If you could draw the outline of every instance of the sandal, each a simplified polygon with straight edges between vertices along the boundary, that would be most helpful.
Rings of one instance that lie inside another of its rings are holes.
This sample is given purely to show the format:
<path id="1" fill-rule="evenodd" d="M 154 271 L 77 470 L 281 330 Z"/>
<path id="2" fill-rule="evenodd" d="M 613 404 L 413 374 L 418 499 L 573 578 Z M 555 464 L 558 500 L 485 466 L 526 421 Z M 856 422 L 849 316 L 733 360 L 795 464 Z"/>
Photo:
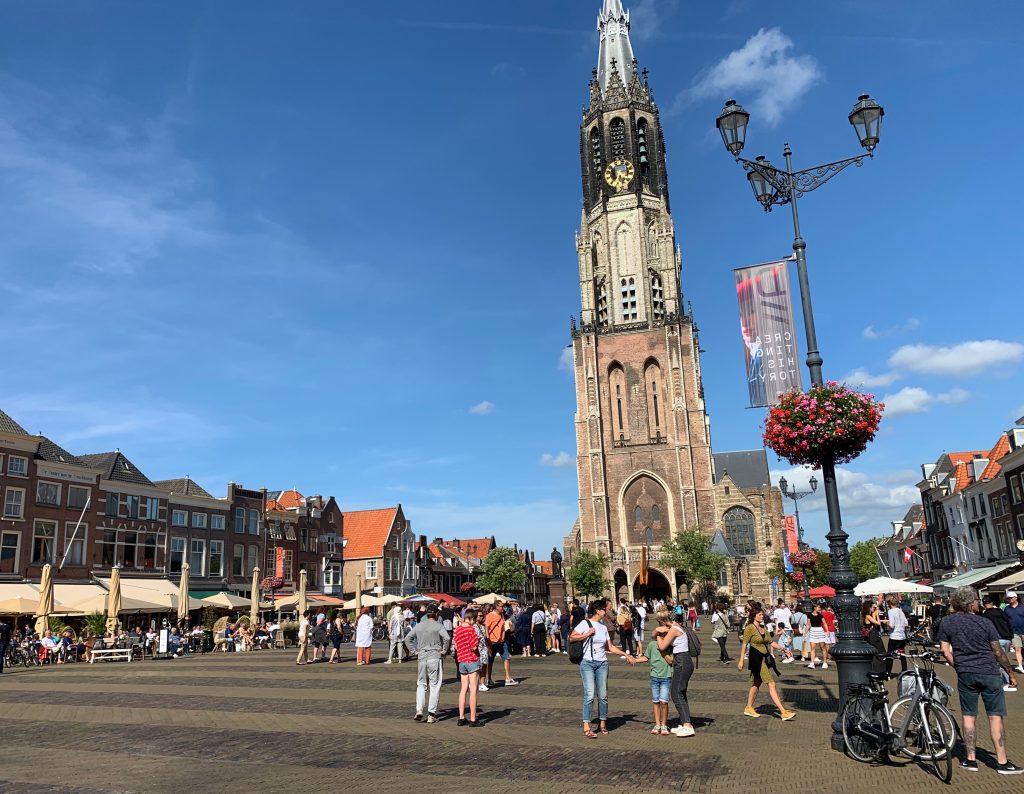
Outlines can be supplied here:
<path id="1" fill-rule="evenodd" d="M 601 734 L 606 735 L 610 734 L 607 727 L 606 724 L 601 724 L 600 728 L 599 729 Z"/>
<path id="2" fill-rule="evenodd" d="M 593 739 L 597 739 L 597 734 L 593 732 L 593 730 L 588 726 L 583 732 L 583 736 L 587 738 Z"/>

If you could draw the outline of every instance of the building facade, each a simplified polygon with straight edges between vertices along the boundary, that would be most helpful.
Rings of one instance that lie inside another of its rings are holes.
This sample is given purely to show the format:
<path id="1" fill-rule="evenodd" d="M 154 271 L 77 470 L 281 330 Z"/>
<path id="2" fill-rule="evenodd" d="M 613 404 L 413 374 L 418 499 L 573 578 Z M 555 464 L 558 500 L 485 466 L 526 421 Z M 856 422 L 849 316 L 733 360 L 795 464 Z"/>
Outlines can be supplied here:
<path id="1" fill-rule="evenodd" d="M 582 312 L 571 328 L 574 357 L 579 508 L 578 547 L 609 556 L 609 576 L 632 591 L 639 575 L 640 549 L 666 542 L 678 530 L 698 525 L 711 530 L 715 517 L 709 426 L 703 398 L 697 329 L 683 299 L 680 281 L 680 260 L 670 208 L 665 148 L 658 108 L 652 97 L 645 73 L 638 70 L 629 38 L 629 19 L 619 0 L 605 0 L 598 21 L 600 38 L 598 64 L 590 83 L 590 99 L 580 128 L 583 210 L 576 242 Z M 674 592 L 675 571 L 651 564 L 649 591 Z"/>
<path id="2" fill-rule="evenodd" d="M 1002 472 L 1008 495 L 1008 522 L 1012 535 L 1013 550 L 1021 561 L 1024 562 L 1024 427 L 1017 427 L 1007 432 L 1008 448 L 1006 456 L 1001 460 Z M 1018 425 L 1024 425 L 1024 417 L 1018 420 Z"/>
<path id="3" fill-rule="evenodd" d="M 184 561 L 189 564 L 189 588 L 193 591 L 227 591 L 231 582 L 230 556 L 232 544 L 229 539 L 228 525 L 231 512 L 230 504 L 227 500 L 214 497 L 189 477 L 153 482 L 156 487 L 166 491 L 169 512 L 168 531 L 168 577 L 180 576 Z M 232 584 L 240 584 L 236 578 Z"/>
<path id="4" fill-rule="evenodd" d="M 343 580 L 345 598 L 353 597 L 356 591 L 381 595 L 410 595 L 415 592 L 418 575 L 415 546 L 416 542 L 410 523 L 405 517 L 400 504 L 389 508 L 358 511 L 347 511 L 342 514 L 342 525 L 345 539 Z"/>

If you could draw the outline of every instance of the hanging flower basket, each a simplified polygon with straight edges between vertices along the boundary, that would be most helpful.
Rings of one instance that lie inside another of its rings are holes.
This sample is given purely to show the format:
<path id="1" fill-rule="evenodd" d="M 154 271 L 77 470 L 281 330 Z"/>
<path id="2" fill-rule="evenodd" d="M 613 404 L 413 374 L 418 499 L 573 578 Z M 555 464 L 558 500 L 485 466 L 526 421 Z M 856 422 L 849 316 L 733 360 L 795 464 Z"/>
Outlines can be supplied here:
<path id="1" fill-rule="evenodd" d="M 782 395 L 777 405 L 770 409 L 764 425 L 763 443 L 780 457 L 795 465 L 809 465 L 816 469 L 829 460 L 837 464 L 847 463 L 859 456 L 876 434 L 884 407 L 873 395 L 860 393 L 836 382 L 829 382 L 821 386 L 813 387 L 809 392 L 791 391 Z"/>
<path id="2" fill-rule="evenodd" d="M 468 595 L 475 592 L 476 588 L 475 584 L 471 582 L 466 582 L 460 587 L 460 591 L 464 594 Z"/>
<path id="3" fill-rule="evenodd" d="M 804 576 L 803 571 L 795 571 L 789 575 L 791 579 L 795 582 L 799 584 L 803 582 Z"/>
<path id="4" fill-rule="evenodd" d="M 282 588 L 284 583 L 282 577 L 266 576 L 260 582 L 260 589 L 264 591 L 273 591 Z"/>
<path id="5" fill-rule="evenodd" d="M 791 565 L 799 568 L 812 567 L 817 563 L 817 554 L 812 548 L 791 553 L 789 557 Z"/>

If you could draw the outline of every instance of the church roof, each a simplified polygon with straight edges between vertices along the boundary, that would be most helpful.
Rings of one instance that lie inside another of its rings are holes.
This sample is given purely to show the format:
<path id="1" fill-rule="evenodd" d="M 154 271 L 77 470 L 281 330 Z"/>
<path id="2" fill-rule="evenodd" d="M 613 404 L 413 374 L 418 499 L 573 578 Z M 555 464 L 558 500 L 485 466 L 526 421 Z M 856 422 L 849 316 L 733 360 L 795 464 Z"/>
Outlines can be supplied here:
<path id="1" fill-rule="evenodd" d="M 602 93 L 606 92 L 613 68 L 617 70 L 624 86 L 628 86 L 632 77 L 634 57 L 629 36 L 629 12 L 623 9 L 621 0 L 603 0 L 603 5 L 597 19 L 597 26 L 600 36 L 598 67 L 598 79 Z"/>
<path id="2" fill-rule="evenodd" d="M 710 551 L 732 559 L 737 559 L 742 557 L 724 535 L 721 530 L 716 530 L 710 546 Z"/>
<path id="3" fill-rule="evenodd" d="M 721 481 L 727 474 L 737 486 L 743 489 L 763 488 L 771 486 L 767 457 L 765 449 L 761 449 L 717 453 L 713 453 L 716 482 Z"/>

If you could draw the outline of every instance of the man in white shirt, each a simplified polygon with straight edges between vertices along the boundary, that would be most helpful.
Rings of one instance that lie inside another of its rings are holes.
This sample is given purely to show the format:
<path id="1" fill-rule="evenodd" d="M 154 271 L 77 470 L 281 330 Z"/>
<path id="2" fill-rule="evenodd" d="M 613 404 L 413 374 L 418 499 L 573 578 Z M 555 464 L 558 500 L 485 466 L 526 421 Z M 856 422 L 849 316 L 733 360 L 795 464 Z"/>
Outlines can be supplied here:
<path id="1" fill-rule="evenodd" d="M 643 602 L 638 601 L 634 607 L 639 618 L 634 625 L 634 636 L 638 648 L 642 647 L 644 628 L 647 612 Z"/>
<path id="2" fill-rule="evenodd" d="M 784 664 L 793 662 L 793 656 L 791 651 L 792 643 L 792 632 L 790 621 L 792 614 L 791 610 L 787 607 L 782 599 L 778 599 L 777 606 L 772 615 L 779 643 L 786 654 L 786 658 L 783 661 Z"/>

